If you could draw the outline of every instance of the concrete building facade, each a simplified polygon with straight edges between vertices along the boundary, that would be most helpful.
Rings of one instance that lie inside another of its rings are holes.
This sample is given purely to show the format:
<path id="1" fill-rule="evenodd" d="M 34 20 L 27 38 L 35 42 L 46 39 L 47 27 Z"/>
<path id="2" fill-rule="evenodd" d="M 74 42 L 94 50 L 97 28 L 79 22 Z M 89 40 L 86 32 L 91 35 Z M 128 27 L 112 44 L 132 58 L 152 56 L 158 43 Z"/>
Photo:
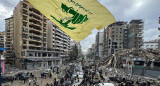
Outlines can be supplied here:
<path id="1" fill-rule="evenodd" d="M 51 50 L 53 49 L 47 49 L 48 47 L 46 46 L 49 46 L 47 42 L 47 30 L 48 32 L 47 23 L 48 19 L 44 16 L 30 4 L 28 2 L 24 1 L 20 1 L 16 7 L 15 8 L 13 13 L 14 17 L 14 52 L 16 59 L 16 65 L 25 69 L 34 69 L 44 67 L 50 67 L 52 66 L 61 64 L 61 57 L 60 57 L 58 52 L 54 51 Z M 51 44 L 49 45 L 51 46 L 53 45 Z M 53 29 L 52 27 L 51 30 Z"/>
<path id="2" fill-rule="evenodd" d="M 128 47 L 129 49 L 133 48 L 137 48 L 137 49 L 141 47 L 143 44 L 143 36 L 144 22 L 143 20 L 131 20 L 128 27 Z"/>
<path id="3" fill-rule="evenodd" d="M 144 49 L 158 49 L 158 42 L 150 41 L 148 42 L 144 42 L 143 46 L 141 47 Z"/>
<path id="4" fill-rule="evenodd" d="M 70 41 L 70 52 L 72 50 L 73 46 L 75 46 L 76 45 L 78 49 L 78 56 L 82 55 L 82 51 L 80 42 L 78 42 L 74 40 Z"/>
<path id="5" fill-rule="evenodd" d="M 107 35 L 105 40 L 104 38 L 105 44 L 104 44 L 105 46 L 105 50 L 104 48 L 105 52 L 104 50 L 106 56 L 110 56 L 116 52 L 123 49 L 127 47 L 127 22 L 120 21 L 115 23 L 114 23 L 108 26 L 105 31 L 106 31 L 106 35 Z"/>
<path id="6" fill-rule="evenodd" d="M 53 51 L 56 52 L 56 56 L 63 57 L 68 57 L 69 52 L 70 48 L 70 37 L 65 33 L 58 27 L 49 20 L 48 19 L 48 24 L 47 39 L 47 48 L 49 51 Z"/>
<path id="7" fill-rule="evenodd" d="M 104 58 L 103 51 L 104 50 L 103 47 L 104 49 L 103 43 L 104 37 L 103 39 L 104 35 L 104 32 L 98 32 L 96 35 L 95 48 L 95 58 L 98 59 L 103 59 Z"/>
<path id="8" fill-rule="evenodd" d="M 5 49 L 5 57 L 7 62 L 13 63 L 14 62 L 14 58 L 13 45 L 13 37 L 14 31 L 13 33 L 14 27 L 14 17 L 13 16 L 6 19 L 5 20 L 5 33 L 6 31 L 5 37 L 6 35 L 5 47 L 6 51 Z"/>
<path id="9" fill-rule="evenodd" d="M 5 32 L 0 32 L 0 47 L 3 47 L 4 49 L 5 45 Z"/>

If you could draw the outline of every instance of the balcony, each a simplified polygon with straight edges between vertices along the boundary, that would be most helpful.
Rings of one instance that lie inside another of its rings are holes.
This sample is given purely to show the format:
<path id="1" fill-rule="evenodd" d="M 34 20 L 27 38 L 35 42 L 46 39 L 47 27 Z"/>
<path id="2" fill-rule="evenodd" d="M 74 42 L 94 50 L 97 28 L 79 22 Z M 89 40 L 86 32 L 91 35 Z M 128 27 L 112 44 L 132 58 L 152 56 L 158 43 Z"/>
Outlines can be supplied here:
<path id="1" fill-rule="evenodd" d="M 37 10 L 34 8 L 30 8 L 29 10 L 31 11 L 29 12 L 40 17 L 42 17 L 41 13 Z"/>
<path id="2" fill-rule="evenodd" d="M 143 35 L 139 35 L 138 37 L 143 38 Z"/>
<path id="3" fill-rule="evenodd" d="M 28 8 L 25 6 L 23 6 L 23 10 L 28 11 Z"/>
<path id="4" fill-rule="evenodd" d="M 29 38 L 29 41 L 34 42 L 35 42 L 41 43 L 42 40 L 38 39 L 33 39 L 35 38 L 30 39 L 32 38 Z"/>
<path id="5" fill-rule="evenodd" d="M 26 6 L 29 4 L 25 1 L 23 1 L 23 5 L 27 5 Z"/>
<path id="6" fill-rule="evenodd" d="M 37 24 L 39 23 L 32 22 L 29 24 L 40 28 L 41 28 L 41 25 Z"/>
<path id="7" fill-rule="evenodd" d="M 43 47 L 41 45 L 29 44 L 29 46 L 34 47 Z"/>
<path id="8" fill-rule="evenodd" d="M 143 34 L 145 32 L 141 31 L 140 30 L 139 34 Z"/>
<path id="9" fill-rule="evenodd" d="M 27 16 L 28 16 L 28 12 L 27 11 L 23 9 L 22 14 L 22 15 Z"/>
<path id="10" fill-rule="evenodd" d="M 41 19 L 40 19 L 36 17 L 31 16 L 30 19 L 35 22 L 38 22 L 39 24 L 43 24 L 42 23 Z"/>
<path id="11" fill-rule="evenodd" d="M 27 23 L 28 21 L 28 20 L 23 18 L 23 22 Z"/>
<path id="12" fill-rule="evenodd" d="M 30 27 L 30 31 L 31 30 L 41 33 L 42 31 L 39 29 L 32 27 Z"/>

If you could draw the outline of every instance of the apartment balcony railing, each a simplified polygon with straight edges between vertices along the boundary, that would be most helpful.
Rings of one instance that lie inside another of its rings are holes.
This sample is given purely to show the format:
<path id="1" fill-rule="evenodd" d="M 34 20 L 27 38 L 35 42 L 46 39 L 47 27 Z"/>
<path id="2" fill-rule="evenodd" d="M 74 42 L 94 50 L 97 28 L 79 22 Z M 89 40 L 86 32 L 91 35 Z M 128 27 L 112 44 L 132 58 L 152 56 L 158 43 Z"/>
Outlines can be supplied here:
<path id="1" fill-rule="evenodd" d="M 27 10 L 26 11 L 28 10 L 27 6 L 23 6 L 23 10 Z"/>
<path id="2" fill-rule="evenodd" d="M 34 26 L 36 26 L 40 28 L 42 26 L 37 23 L 31 22 L 30 24 Z"/>
<path id="3" fill-rule="evenodd" d="M 42 23 L 43 22 L 39 19 L 35 17 L 31 16 L 30 18 L 32 21 L 39 22 L 41 25 Z"/>
<path id="4" fill-rule="evenodd" d="M 138 37 L 143 38 L 143 35 L 139 35 Z"/>
<path id="5" fill-rule="evenodd" d="M 29 38 L 29 41 L 34 42 L 36 42 L 41 43 L 42 41 L 43 40 L 37 39 L 31 38 L 33 39 Z"/>
<path id="6" fill-rule="evenodd" d="M 37 32 L 42 33 L 42 31 L 40 29 L 32 27 L 30 27 L 30 30 L 36 31 Z"/>
<path id="7" fill-rule="evenodd" d="M 39 12 L 37 12 L 39 11 L 34 8 L 30 8 L 29 11 L 30 9 L 30 13 L 34 14 L 40 17 L 42 17 L 41 13 Z"/>
<path id="8" fill-rule="evenodd" d="M 42 35 L 33 33 L 28 34 L 33 37 L 33 36 L 42 38 Z"/>
<path id="9" fill-rule="evenodd" d="M 29 44 L 29 46 L 36 47 L 43 47 L 41 45 L 31 44 Z"/>

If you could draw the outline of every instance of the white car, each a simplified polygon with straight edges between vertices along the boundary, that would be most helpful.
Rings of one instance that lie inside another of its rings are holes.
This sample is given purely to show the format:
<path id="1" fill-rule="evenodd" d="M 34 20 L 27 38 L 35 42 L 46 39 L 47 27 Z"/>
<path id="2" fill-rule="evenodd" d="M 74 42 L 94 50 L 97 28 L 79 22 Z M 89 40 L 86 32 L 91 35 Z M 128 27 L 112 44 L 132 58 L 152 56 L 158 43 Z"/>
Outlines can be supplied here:
<path id="1" fill-rule="evenodd" d="M 51 73 L 51 69 L 46 69 L 42 72 L 47 74 Z"/>
<path id="2" fill-rule="evenodd" d="M 72 78 L 74 78 L 78 75 L 77 74 L 75 71 L 72 76 Z"/>
<path id="3" fill-rule="evenodd" d="M 83 79 L 83 74 L 80 74 L 78 75 L 79 79 Z"/>
<path id="4" fill-rule="evenodd" d="M 83 75 L 85 73 L 81 72 L 77 72 L 77 74 Z"/>
<path id="5" fill-rule="evenodd" d="M 96 85 L 93 86 L 114 86 L 114 84 L 110 83 L 100 83 Z"/>

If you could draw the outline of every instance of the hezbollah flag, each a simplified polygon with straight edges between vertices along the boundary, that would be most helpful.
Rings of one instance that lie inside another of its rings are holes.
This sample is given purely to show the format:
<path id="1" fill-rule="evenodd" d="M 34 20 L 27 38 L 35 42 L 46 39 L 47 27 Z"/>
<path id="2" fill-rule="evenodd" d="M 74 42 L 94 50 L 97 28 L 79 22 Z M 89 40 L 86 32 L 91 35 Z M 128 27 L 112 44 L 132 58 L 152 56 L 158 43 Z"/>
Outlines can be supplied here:
<path id="1" fill-rule="evenodd" d="M 102 5 L 96 0 L 28 0 L 29 3 L 33 5 L 33 7 L 40 11 L 40 12 L 44 15 L 54 23 L 62 30 L 66 33 L 73 39 L 77 41 L 81 41 L 82 40 L 86 37 L 91 34 L 91 31 L 95 28 L 97 28 L 99 30 L 115 22 L 115 20 L 111 13 Z"/>

